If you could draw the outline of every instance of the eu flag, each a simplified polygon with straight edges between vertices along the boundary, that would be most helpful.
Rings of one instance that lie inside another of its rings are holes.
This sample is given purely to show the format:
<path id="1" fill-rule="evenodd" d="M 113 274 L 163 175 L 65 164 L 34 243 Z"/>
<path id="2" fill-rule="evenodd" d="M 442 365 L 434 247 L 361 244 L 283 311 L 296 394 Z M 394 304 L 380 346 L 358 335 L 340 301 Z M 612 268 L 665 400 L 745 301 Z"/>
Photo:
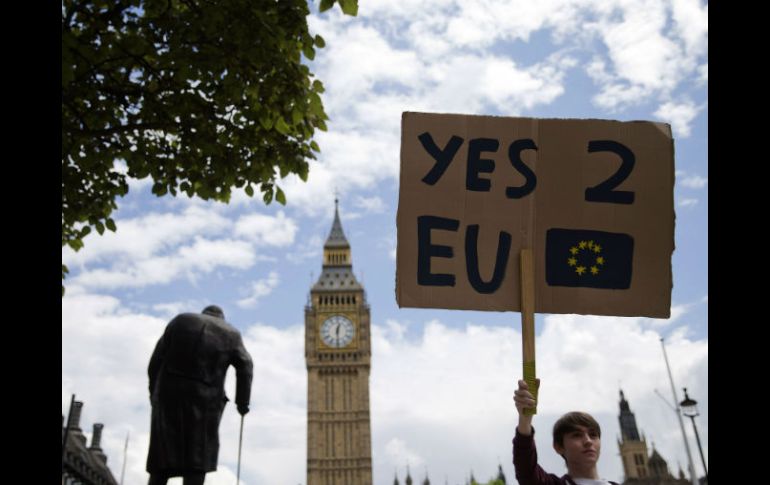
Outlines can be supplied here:
<path id="1" fill-rule="evenodd" d="M 588 230 L 579 230 L 552 228 L 546 232 L 546 282 L 550 286 L 587 287 L 609 289 L 629 289 L 631 280 L 634 240 L 627 234 Z"/>

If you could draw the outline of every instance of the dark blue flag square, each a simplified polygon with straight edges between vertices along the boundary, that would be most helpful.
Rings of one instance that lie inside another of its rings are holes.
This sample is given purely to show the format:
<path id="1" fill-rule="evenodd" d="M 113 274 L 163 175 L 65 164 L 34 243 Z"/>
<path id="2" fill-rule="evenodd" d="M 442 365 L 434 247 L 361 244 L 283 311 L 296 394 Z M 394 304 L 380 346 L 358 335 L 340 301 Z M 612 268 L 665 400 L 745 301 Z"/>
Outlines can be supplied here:
<path id="1" fill-rule="evenodd" d="M 627 234 L 588 230 L 578 230 L 554 228 L 546 232 L 546 282 L 550 286 L 587 287 L 609 289 L 629 289 L 631 280 L 634 240 Z"/>

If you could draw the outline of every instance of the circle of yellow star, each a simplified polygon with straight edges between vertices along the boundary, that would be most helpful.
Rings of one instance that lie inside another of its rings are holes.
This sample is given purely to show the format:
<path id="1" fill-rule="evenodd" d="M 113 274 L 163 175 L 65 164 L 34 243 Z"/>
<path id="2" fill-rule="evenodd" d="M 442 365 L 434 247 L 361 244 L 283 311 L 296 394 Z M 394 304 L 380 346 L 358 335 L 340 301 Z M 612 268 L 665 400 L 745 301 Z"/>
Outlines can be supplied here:
<path id="1" fill-rule="evenodd" d="M 567 264 L 574 269 L 577 274 L 581 276 L 585 274 L 590 274 L 595 276 L 599 274 L 606 261 L 604 257 L 599 255 L 602 251 L 602 247 L 593 240 L 589 240 L 587 241 L 579 241 L 578 244 L 569 248 L 569 252 L 571 256 L 567 259 Z M 577 264 L 579 260 L 578 255 L 585 250 L 589 254 L 593 253 L 596 257 L 592 258 L 594 263 L 589 266 Z"/>

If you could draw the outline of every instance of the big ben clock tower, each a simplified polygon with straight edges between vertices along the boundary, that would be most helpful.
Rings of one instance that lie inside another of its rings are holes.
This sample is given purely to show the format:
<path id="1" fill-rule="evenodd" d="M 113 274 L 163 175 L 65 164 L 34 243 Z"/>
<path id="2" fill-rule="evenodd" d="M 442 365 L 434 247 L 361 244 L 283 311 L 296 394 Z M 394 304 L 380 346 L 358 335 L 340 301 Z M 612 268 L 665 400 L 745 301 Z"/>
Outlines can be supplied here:
<path id="1" fill-rule="evenodd" d="M 371 439 L 369 403 L 369 381 L 371 352 L 370 339 L 370 313 L 363 288 L 352 273 L 351 248 L 342 230 L 335 198 L 335 216 L 330 233 L 324 245 L 322 273 L 311 289 L 309 305 L 305 309 L 305 352 L 308 375 L 308 394 L 307 485 L 372 485 Z"/>

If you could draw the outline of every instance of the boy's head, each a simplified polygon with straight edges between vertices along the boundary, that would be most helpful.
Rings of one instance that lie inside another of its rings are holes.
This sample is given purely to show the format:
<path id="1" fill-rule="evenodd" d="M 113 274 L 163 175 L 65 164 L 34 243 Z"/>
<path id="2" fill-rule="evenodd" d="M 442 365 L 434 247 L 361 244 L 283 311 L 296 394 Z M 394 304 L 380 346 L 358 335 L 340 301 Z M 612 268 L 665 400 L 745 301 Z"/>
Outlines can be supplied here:
<path id="1" fill-rule="evenodd" d="M 586 428 L 590 431 L 594 431 L 600 438 L 601 434 L 600 426 L 597 421 L 590 415 L 586 413 L 578 411 L 574 411 L 563 415 L 555 424 L 553 430 L 553 442 L 554 446 L 564 447 L 564 436 L 568 433 L 577 430 L 579 425 Z"/>
<path id="2" fill-rule="evenodd" d="M 602 431 L 595 419 L 590 414 L 576 411 L 563 415 L 553 426 L 553 449 L 563 457 L 568 469 L 571 465 L 588 464 L 595 465 L 602 447 Z"/>
<path id="3" fill-rule="evenodd" d="M 570 473 L 582 473 L 595 474 L 595 468 L 599 458 L 601 447 L 600 427 L 597 421 L 587 413 L 579 412 L 570 412 L 561 417 L 555 424 L 553 431 L 553 446 L 556 452 L 563 457 Z"/>

